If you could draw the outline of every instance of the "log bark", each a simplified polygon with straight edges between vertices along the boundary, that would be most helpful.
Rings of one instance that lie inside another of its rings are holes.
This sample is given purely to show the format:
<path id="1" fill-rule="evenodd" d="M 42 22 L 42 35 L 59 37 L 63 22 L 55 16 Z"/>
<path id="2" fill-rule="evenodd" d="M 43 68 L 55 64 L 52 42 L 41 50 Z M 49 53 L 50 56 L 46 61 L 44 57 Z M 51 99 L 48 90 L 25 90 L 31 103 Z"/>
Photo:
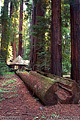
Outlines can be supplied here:
<path id="1" fill-rule="evenodd" d="M 53 80 L 44 76 L 41 75 L 35 72 L 28 72 L 30 73 L 26 72 L 16 72 L 19 77 L 23 80 L 28 87 L 30 87 L 32 91 L 36 94 L 45 105 L 50 105 L 57 104 L 57 95 L 55 93 L 57 89 L 57 85 L 58 86 L 56 82 L 54 81 L 56 80 Z"/>
<path id="2" fill-rule="evenodd" d="M 75 81 L 69 79 L 65 79 L 61 77 L 56 76 L 51 74 L 48 74 L 46 75 L 50 77 L 48 77 L 44 76 L 34 71 L 26 72 L 21 72 L 17 71 L 16 73 L 25 83 L 39 98 L 45 105 L 53 105 L 58 103 L 59 100 L 62 103 L 78 103 L 78 102 L 80 98 L 80 88 Z"/>
<path id="3" fill-rule="evenodd" d="M 59 88 L 56 93 L 58 96 L 59 101 L 62 103 L 74 103 L 75 104 L 76 102 L 77 104 L 80 98 L 80 86 L 78 86 L 77 82 L 74 80 L 67 78 L 60 77 L 49 73 L 48 72 L 47 76 L 53 79 L 57 79 L 56 80 L 58 83 Z"/>

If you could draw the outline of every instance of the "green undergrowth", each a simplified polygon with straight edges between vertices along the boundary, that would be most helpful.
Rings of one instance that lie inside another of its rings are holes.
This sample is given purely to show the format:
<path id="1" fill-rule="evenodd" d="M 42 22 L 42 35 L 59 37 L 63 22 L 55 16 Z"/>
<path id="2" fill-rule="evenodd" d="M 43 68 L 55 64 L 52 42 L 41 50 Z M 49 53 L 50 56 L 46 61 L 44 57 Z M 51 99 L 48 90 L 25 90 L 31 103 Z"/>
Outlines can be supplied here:
<path id="1" fill-rule="evenodd" d="M 37 116 L 32 119 L 35 120 L 61 120 L 65 119 L 66 120 L 70 120 L 75 119 L 75 116 L 72 117 L 68 116 L 64 116 L 58 115 L 55 113 L 53 113 L 48 116 L 47 116 L 43 113 L 44 114 L 40 117 Z M 76 120 L 78 118 L 76 115 Z"/>
<path id="2" fill-rule="evenodd" d="M 6 99 L 7 96 L 8 100 L 10 98 L 17 97 L 18 96 L 17 91 L 16 83 L 17 81 L 14 77 L 14 75 L 10 76 L 12 75 L 8 74 L 4 76 L 6 77 L 3 79 L 2 80 L 0 86 L 0 102 L 1 102 Z"/>
<path id="3" fill-rule="evenodd" d="M 3 83 L 2 86 L 7 86 L 11 84 L 15 84 L 16 80 L 17 79 L 12 79 L 14 80 L 8 80 Z"/>
<path id="4" fill-rule="evenodd" d="M 14 72 L 4 72 L 3 75 L 9 75 L 16 74 Z"/>
<path id="5" fill-rule="evenodd" d="M 44 112 L 43 114 L 40 118 L 37 116 L 32 119 L 35 120 L 45 120 L 43 119 L 48 120 L 59 119 L 60 118 L 59 115 L 57 115 L 53 113 L 49 116 L 47 118 L 45 114 L 44 116 Z M 67 119 L 66 118 L 66 120 L 67 120 Z"/>
<path id="6" fill-rule="evenodd" d="M 1 55 L 0 56 L 0 75 L 2 75 L 7 72 L 9 71 L 9 69 L 5 61 Z"/>

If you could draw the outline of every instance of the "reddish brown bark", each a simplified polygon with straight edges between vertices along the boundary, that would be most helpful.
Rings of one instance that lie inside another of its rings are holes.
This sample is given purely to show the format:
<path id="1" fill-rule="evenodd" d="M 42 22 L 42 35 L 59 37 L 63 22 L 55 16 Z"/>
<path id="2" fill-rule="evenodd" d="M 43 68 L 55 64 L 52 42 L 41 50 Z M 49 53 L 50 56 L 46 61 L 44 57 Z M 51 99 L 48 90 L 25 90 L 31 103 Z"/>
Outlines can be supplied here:
<path id="1" fill-rule="evenodd" d="M 16 57 L 16 42 L 15 38 L 15 34 L 14 32 L 13 39 L 13 61 Z"/>
<path id="2" fill-rule="evenodd" d="M 10 7 L 10 19 L 12 17 L 13 11 L 13 4 L 11 0 Z"/>
<path id="3" fill-rule="evenodd" d="M 36 60 L 34 60 L 35 56 L 34 58 L 34 54 L 36 54 L 36 51 L 34 50 L 35 46 L 34 47 L 35 43 L 35 37 L 33 36 L 31 36 L 31 47 L 30 60 L 30 69 L 31 67 L 34 71 L 35 67 L 35 64 Z M 33 1 L 33 5 L 32 18 L 32 25 L 35 25 L 36 23 L 36 6 L 34 4 L 34 0 Z M 33 29 L 30 30 L 33 32 Z M 35 51 L 35 52 L 34 53 L 34 51 Z"/>
<path id="4" fill-rule="evenodd" d="M 40 59 L 38 55 L 38 53 L 42 50 L 40 46 L 40 42 L 41 42 L 37 37 L 36 35 L 36 37 L 32 36 L 31 37 L 31 54 L 30 67 L 33 69 L 31 70 L 36 70 L 37 68 L 36 63 L 37 65 L 37 63 Z M 37 24 L 39 21 L 37 17 L 39 16 L 44 17 L 45 15 L 45 13 L 43 9 L 42 8 L 42 3 L 38 1 L 36 3 L 36 7 L 34 3 L 35 0 L 33 0 L 33 6 L 32 19 L 32 25 L 37 25 Z M 42 33 L 42 37 L 44 34 L 45 33 Z M 34 32 L 34 30 L 31 31 Z M 42 38 L 42 40 L 43 40 L 43 39 Z"/>
<path id="5" fill-rule="evenodd" d="M 61 40 L 61 0 L 52 0 L 52 19 L 51 34 L 51 73 L 57 75 L 62 76 L 62 50 L 61 43 L 62 45 Z"/>
<path id="6" fill-rule="evenodd" d="M 38 70 L 36 69 L 40 70 L 44 70 L 44 65 L 42 65 L 43 61 L 45 58 L 43 54 L 42 53 L 40 57 L 39 54 L 39 53 L 44 52 L 45 45 L 43 44 L 45 44 L 44 40 L 45 36 L 45 32 L 43 31 L 41 31 L 40 36 L 42 37 L 40 40 L 38 36 L 36 39 L 36 44 L 35 42 L 36 47 L 35 45 L 36 52 L 36 56 L 35 54 L 36 58 L 35 69 Z M 43 2 L 42 4 L 39 0 L 39 2 L 37 2 L 36 13 L 36 24 L 38 25 L 39 22 L 41 22 L 41 20 L 39 20 L 38 16 L 41 17 L 45 17 L 45 12 L 43 8 L 42 7 Z M 40 26 L 39 25 L 39 27 L 40 27 Z M 44 27 L 43 28 L 44 30 Z M 41 58 L 41 56 L 42 56 L 42 57 Z M 36 64 L 37 64 L 37 65 L 36 66 Z"/>
<path id="7" fill-rule="evenodd" d="M 78 103 L 80 96 L 80 88 L 75 81 L 74 81 L 70 79 L 66 79 L 55 75 L 55 76 L 51 74 L 46 74 L 50 77 L 46 77 L 34 71 L 28 72 L 24 71 L 26 72 L 20 72 L 18 71 L 16 72 L 17 74 L 33 92 L 34 93 L 36 94 L 45 105 L 50 105 L 57 104 L 58 100 L 59 101 L 64 104 L 64 103 L 68 104 L 69 103 Z"/>
<path id="8" fill-rule="evenodd" d="M 18 55 L 22 56 L 22 31 L 23 19 L 23 0 L 21 0 L 20 7 L 20 11 L 19 24 L 19 48 Z"/>
<path id="9" fill-rule="evenodd" d="M 74 3 L 71 3 L 70 11 L 71 15 L 71 78 L 74 79 L 80 86 L 80 9 L 79 11 L 80 7 L 80 3 L 79 0 L 74 0 Z"/>
<path id="10" fill-rule="evenodd" d="M 4 4 L 2 12 L 2 17 L 1 15 L 2 19 L 1 20 L 2 24 L 1 22 L 2 26 L 2 31 L 1 44 L 1 53 L 5 61 L 7 60 L 8 50 L 9 39 L 8 26 L 8 6 L 9 0 L 4 0 Z"/>
<path id="11" fill-rule="evenodd" d="M 13 49 L 13 61 L 16 57 L 16 41 L 15 37 L 16 39 L 15 31 L 14 29 L 13 37 L 12 38 L 11 45 Z M 10 17 L 12 20 L 12 17 L 14 9 L 13 2 L 11 2 L 10 7 Z M 16 20 L 14 20 L 14 25 L 16 28 Z M 12 24 L 13 24 L 13 23 L 12 22 Z"/>
<path id="12" fill-rule="evenodd" d="M 57 89 L 57 83 L 54 82 L 54 83 L 46 78 L 46 77 L 40 75 L 36 73 L 36 74 L 35 76 L 35 72 L 29 72 L 31 73 L 25 72 L 17 72 L 17 75 L 21 76 L 20 77 L 26 84 L 32 91 L 33 89 L 33 93 L 35 93 L 41 100 L 45 105 L 48 105 L 57 104 L 57 94 L 56 96 L 55 92 Z"/>
<path id="13" fill-rule="evenodd" d="M 12 18 L 13 10 L 13 4 L 11 0 L 10 7 L 10 18 Z M 13 48 L 13 42 L 11 40 L 11 45 Z"/>

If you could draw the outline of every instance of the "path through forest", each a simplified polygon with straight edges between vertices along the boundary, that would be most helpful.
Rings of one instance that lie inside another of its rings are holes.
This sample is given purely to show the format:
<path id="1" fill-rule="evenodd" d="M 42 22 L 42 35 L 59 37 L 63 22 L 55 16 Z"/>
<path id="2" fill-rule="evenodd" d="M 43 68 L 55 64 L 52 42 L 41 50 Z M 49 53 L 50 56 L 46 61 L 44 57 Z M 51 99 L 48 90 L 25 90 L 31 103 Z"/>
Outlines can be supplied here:
<path id="1" fill-rule="evenodd" d="M 58 103 L 57 105 L 49 106 L 45 106 L 40 102 L 38 98 L 33 95 L 34 94 L 30 92 L 18 76 L 14 74 L 10 74 L 12 75 L 6 75 L 3 77 L 0 76 L 0 120 L 31 120 L 56 120 L 54 119 L 59 120 L 59 119 L 62 120 L 80 120 L 80 105 L 78 104 L 62 104 Z"/>

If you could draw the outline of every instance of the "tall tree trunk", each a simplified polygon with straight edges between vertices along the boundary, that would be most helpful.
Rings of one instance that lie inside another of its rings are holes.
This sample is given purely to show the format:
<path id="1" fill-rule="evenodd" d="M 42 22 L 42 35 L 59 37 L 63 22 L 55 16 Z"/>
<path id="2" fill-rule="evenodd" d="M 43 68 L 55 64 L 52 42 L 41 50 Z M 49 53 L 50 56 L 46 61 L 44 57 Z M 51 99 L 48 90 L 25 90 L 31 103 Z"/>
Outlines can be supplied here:
<path id="1" fill-rule="evenodd" d="M 16 59 L 16 37 L 15 32 L 14 30 L 13 37 L 13 46 L 12 44 L 13 48 L 13 60 Z M 16 26 L 16 21 L 14 20 L 15 28 Z"/>
<path id="2" fill-rule="evenodd" d="M 20 7 L 20 12 L 19 25 L 19 48 L 18 55 L 21 55 L 22 57 L 22 31 L 23 19 L 23 0 L 21 0 Z"/>
<path id="3" fill-rule="evenodd" d="M 35 37 L 31 35 L 31 46 L 30 59 L 30 69 L 31 67 L 33 71 L 35 68 L 34 64 L 35 65 L 34 63 L 36 62 L 33 63 L 34 59 L 34 49 L 35 45 L 34 47 L 35 39 Z M 33 8 L 32 15 L 32 26 L 35 25 L 36 21 L 36 6 L 34 4 L 34 0 L 33 1 L 33 5 L 32 10 Z M 33 29 L 30 30 L 33 32 Z"/>
<path id="4" fill-rule="evenodd" d="M 44 55 L 42 54 L 42 52 L 44 52 L 45 49 L 45 45 L 44 44 L 45 44 L 44 39 L 45 38 L 45 32 L 44 31 L 41 31 L 41 33 L 38 33 L 40 34 L 39 37 L 36 37 L 36 39 L 35 39 L 35 52 L 36 53 L 34 57 L 36 57 L 34 59 L 36 58 L 35 69 L 44 70 L 44 65 L 41 64 L 43 63 L 43 59 L 45 59 Z M 39 2 L 37 2 L 37 7 L 36 7 L 36 25 L 38 25 L 41 22 L 41 19 L 37 17 L 45 17 L 45 12 L 44 9 L 42 7 L 43 2 L 41 3 L 40 1 Z M 39 25 L 39 28 L 40 28 L 40 25 Z M 39 55 L 41 53 L 41 55 Z M 44 30 L 44 27 L 43 27 Z M 37 65 L 39 65 L 37 66 Z M 40 37 L 41 37 L 41 38 Z M 38 67 L 39 66 L 39 67 Z"/>
<path id="5" fill-rule="evenodd" d="M 13 11 L 13 2 L 11 0 L 10 7 L 10 19 L 12 17 Z"/>
<path id="6" fill-rule="evenodd" d="M 42 51 L 42 47 L 40 47 L 40 42 L 44 43 L 42 42 L 44 41 L 42 37 L 42 40 L 39 40 L 38 36 L 34 37 L 33 35 L 31 38 L 31 60 L 30 65 L 31 63 L 30 68 L 31 66 L 32 70 L 36 70 L 37 68 L 37 64 L 38 62 L 41 66 L 40 62 L 41 60 L 38 54 L 39 53 Z M 36 6 L 35 4 L 35 0 L 33 0 L 33 6 L 32 19 L 32 25 L 37 25 L 37 23 L 41 21 L 38 20 L 38 16 L 43 17 L 45 16 L 45 13 L 43 9 L 42 8 L 42 3 L 39 1 L 36 2 Z M 44 33 L 42 33 L 42 36 L 44 36 Z M 34 32 L 34 30 L 31 31 Z"/>
<path id="7" fill-rule="evenodd" d="M 13 49 L 13 61 L 16 57 L 16 39 L 14 38 L 16 38 L 15 34 L 15 30 L 13 30 L 14 32 L 13 31 L 13 36 L 14 37 L 10 38 L 14 40 L 11 40 L 11 45 Z M 13 16 L 12 18 L 12 16 L 14 12 L 14 8 L 13 3 L 11 0 L 10 8 L 10 12 L 11 24 L 13 24 L 12 21 Z M 14 25 L 16 28 L 16 20 L 14 18 Z"/>
<path id="8" fill-rule="evenodd" d="M 8 6 L 9 0 L 4 0 L 4 5 L 2 15 L 2 32 L 1 45 L 1 53 L 5 61 L 7 60 L 8 49 L 9 39 L 8 26 Z"/>
<path id="9" fill-rule="evenodd" d="M 80 1 L 78 0 L 74 0 L 73 4 L 72 2 L 71 5 L 70 9 L 71 19 L 71 78 L 74 79 L 80 86 Z"/>
<path id="10" fill-rule="evenodd" d="M 51 31 L 51 73 L 57 75 L 62 76 L 62 50 L 61 35 L 61 0 L 52 0 L 52 24 L 51 28 L 52 26 Z"/>

